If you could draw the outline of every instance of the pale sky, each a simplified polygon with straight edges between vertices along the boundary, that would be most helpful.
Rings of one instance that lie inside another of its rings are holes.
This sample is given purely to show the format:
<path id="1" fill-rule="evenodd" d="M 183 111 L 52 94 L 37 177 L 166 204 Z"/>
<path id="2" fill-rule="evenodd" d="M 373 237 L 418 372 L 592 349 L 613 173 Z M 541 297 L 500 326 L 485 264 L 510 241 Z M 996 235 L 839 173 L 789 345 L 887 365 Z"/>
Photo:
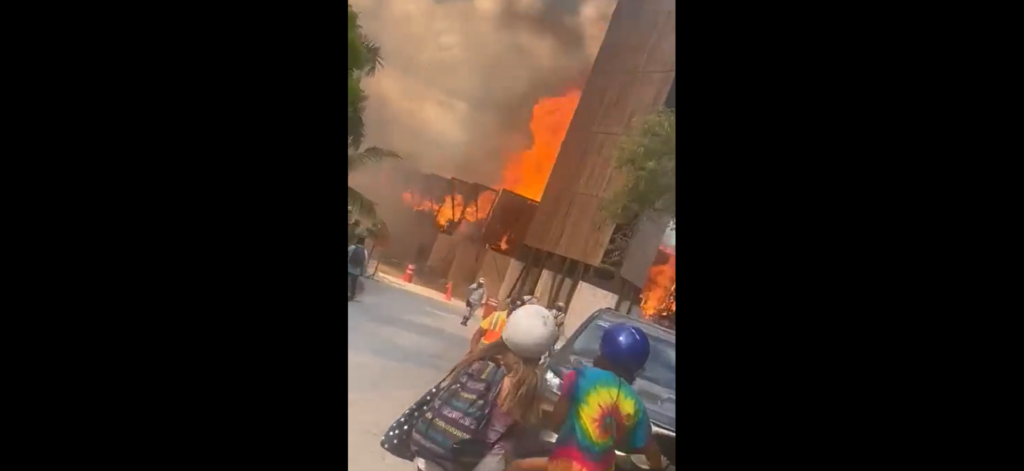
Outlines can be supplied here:
<path id="1" fill-rule="evenodd" d="M 676 246 L 676 231 L 670 227 L 666 231 L 661 242 L 665 245 L 670 246 Z"/>

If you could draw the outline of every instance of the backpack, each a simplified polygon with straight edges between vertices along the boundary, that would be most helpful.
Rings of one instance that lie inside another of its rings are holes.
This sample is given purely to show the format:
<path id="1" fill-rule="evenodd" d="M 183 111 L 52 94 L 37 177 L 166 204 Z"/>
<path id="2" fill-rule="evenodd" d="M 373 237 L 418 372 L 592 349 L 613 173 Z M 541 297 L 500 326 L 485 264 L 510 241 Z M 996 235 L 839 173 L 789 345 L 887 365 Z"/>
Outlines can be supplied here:
<path id="1" fill-rule="evenodd" d="M 482 429 L 489 419 L 491 410 L 496 404 L 496 399 L 505 373 L 502 368 L 488 361 L 478 361 L 450 382 L 426 408 L 426 412 L 414 423 L 411 440 L 417 456 L 452 462 L 459 467 L 472 469 L 474 461 L 482 459 L 492 444 L 482 442 Z"/>
<path id="2" fill-rule="evenodd" d="M 355 248 L 352 252 L 348 259 L 348 266 L 361 267 L 365 266 L 366 262 L 366 253 L 364 248 L 360 246 L 354 246 Z"/>

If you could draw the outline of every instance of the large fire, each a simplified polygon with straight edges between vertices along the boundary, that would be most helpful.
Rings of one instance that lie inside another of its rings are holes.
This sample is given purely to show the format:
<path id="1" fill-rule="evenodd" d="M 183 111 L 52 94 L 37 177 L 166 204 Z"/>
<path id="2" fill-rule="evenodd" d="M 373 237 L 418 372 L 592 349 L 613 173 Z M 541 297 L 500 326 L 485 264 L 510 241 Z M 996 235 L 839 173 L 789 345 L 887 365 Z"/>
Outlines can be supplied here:
<path id="1" fill-rule="evenodd" d="M 533 138 L 533 144 L 531 148 L 519 154 L 508 156 L 504 167 L 500 186 L 537 201 L 541 199 L 548 179 L 580 98 L 581 90 L 573 89 L 563 96 L 543 98 L 534 106 L 530 126 Z"/>
<path id="2" fill-rule="evenodd" d="M 520 153 L 506 156 L 499 186 L 534 200 L 540 200 L 581 95 L 581 89 L 572 89 L 563 96 L 543 98 L 534 105 L 530 124 L 533 140 L 531 148 Z M 433 201 L 407 190 L 402 195 L 403 203 L 417 211 L 434 213 L 439 230 L 444 230 L 453 222 L 462 220 L 471 222 L 486 218 L 498 194 L 489 191 L 480 194 L 476 201 L 466 201 L 462 194 L 447 195 L 443 202 Z M 506 238 L 499 246 L 506 248 L 508 242 Z"/>
<path id="3" fill-rule="evenodd" d="M 497 197 L 497 193 L 495 192 L 488 191 L 480 194 L 477 199 L 477 208 L 480 220 L 481 219 L 488 217 L 491 210 Z M 474 213 L 474 217 L 476 217 L 476 213 Z"/>
<path id="4" fill-rule="evenodd" d="M 446 195 L 443 202 L 439 204 L 425 198 L 420 197 L 411 191 L 407 191 L 402 194 L 403 204 L 417 211 L 433 213 L 439 230 L 443 230 L 450 224 L 456 221 L 467 221 L 471 222 L 486 218 L 496 198 L 496 193 L 489 191 L 482 192 L 476 200 L 472 200 L 467 204 L 464 197 L 459 194 L 453 195 Z"/>
<path id="5" fill-rule="evenodd" d="M 648 280 L 641 293 L 641 310 L 648 318 L 658 315 L 664 315 L 675 312 L 675 290 L 676 284 L 675 261 L 675 248 L 662 245 L 659 249 L 659 253 L 655 260 L 665 259 L 665 263 L 655 264 L 651 267 Z"/>

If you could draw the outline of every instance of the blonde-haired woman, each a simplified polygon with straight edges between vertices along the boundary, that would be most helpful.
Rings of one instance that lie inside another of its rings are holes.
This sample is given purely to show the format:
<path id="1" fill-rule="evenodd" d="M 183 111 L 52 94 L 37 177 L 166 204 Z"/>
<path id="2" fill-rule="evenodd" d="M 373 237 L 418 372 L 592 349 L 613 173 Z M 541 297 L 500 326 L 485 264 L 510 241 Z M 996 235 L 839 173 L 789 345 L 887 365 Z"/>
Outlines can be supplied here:
<path id="1" fill-rule="evenodd" d="M 536 424 L 540 415 L 540 380 L 539 361 L 557 340 L 558 331 L 553 318 L 546 308 L 536 305 L 526 305 L 515 311 L 515 315 L 509 317 L 500 339 L 484 346 L 464 358 L 446 375 L 446 380 L 458 378 L 465 372 L 474 373 L 489 367 L 498 366 L 505 371 L 488 420 L 480 431 L 480 439 L 491 446 L 489 453 L 473 471 L 503 471 L 511 458 L 515 427 L 524 424 Z M 438 461 L 434 458 L 421 458 L 414 439 L 412 450 L 417 457 L 414 461 L 420 471 L 457 471 L 454 464 Z"/>

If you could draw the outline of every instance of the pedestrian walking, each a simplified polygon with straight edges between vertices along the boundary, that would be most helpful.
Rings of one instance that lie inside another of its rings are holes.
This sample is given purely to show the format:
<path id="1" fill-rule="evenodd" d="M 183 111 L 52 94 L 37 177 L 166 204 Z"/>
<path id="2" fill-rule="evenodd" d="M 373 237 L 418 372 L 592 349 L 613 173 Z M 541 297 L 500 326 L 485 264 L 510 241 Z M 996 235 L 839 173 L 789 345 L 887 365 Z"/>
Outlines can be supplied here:
<path id="1" fill-rule="evenodd" d="M 348 298 L 351 302 L 355 298 L 360 277 L 365 274 L 368 257 L 367 251 L 364 246 L 365 239 L 361 237 L 356 239 L 355 243 L 348 248 L 348 256 L 347 260 L 348 268 Z"/>
<path id="2" fill-rule="evenodd" d="M 469 286 L 469 293 L 467 297 L 466 304 L 467 311 L 462 320 L 461 325 L 466 326 L 476 310 L 479 309 L 487 298 L 484 278 L 480 278 L 477 283 L 475 283 Z"/>

